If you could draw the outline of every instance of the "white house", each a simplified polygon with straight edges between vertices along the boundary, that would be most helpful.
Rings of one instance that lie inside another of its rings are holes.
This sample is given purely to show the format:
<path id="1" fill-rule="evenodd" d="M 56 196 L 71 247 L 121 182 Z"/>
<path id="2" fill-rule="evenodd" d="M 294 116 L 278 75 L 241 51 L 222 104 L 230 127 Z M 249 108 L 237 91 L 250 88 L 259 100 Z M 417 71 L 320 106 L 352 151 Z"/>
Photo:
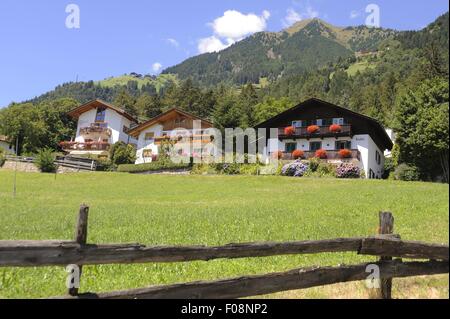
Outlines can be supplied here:
<path id="1" fill-rule="evenodd" d="M 70 141 L 65 141 L 60 143 L 63 150 L 71 155 L 80 156 L 90 155 L 98 158 L 107 157 L 110 146 L 120 141 L 129 144 L 137 145 L 137 140 L 128 135 L 128 131 L 133 127 L 137 125 L 138 121 L 131 115 L 126 112 L 122 109 L 100 100 L 95 100 L 78 107 L 67 114 L 73 118 L 78 120 L 76 135 L 74 139 Z"/>
<path id="2" fill-rule="evenodd" d="M 14 142 L 8 137 L 3 135 L 0 135 L 0 148 L 4 150 L 5 153 L 9 153 L 16 154 Z"/>
<path id="3" fill-rule="evenodd" d="M 384 170 L 384 155 L 386 150 L 391 150 L 393 146 L 392 140 L 380 123 L 374 119 L 339 106 L 316 99 L 310 99 L 258 125 L 257 128 L 266 128 L 268 136 L 266 146 L 262 153 L 271 156 L 278 151 L 277 155 L 284 159 L 293 159 L 295 150 L 305 158 L 317 157 L 320 152 L 328 162 L 352 162 L 365 172 L 366 178 L 381 178 Z M 277 128 L 278 138 L 269 138 L 270 128 Z"/>
<path id="4" fill-rule="evenodd" d="M 189 149 L 189 153 L 195 154 L 196 153 L 201 154 L 204 145 L 211 142 L 210 137 L 204 130 L 213 127 L 209 121 L 175 108 L 174 108 L 133 128 L 128 132 L 133 138 L 137 139 L 137 145 L 136 164 L 139 164 L 151 162 L 157 158 L 159 154 L 159 147 L 164 140 L 172 140 L 176 139 L 178 145 L 182 144 L 181 138 L 187 143 L 189 148 L 193 145 L 194 149 Z M 195 124 L 199 124 L 197 128 Z"/>

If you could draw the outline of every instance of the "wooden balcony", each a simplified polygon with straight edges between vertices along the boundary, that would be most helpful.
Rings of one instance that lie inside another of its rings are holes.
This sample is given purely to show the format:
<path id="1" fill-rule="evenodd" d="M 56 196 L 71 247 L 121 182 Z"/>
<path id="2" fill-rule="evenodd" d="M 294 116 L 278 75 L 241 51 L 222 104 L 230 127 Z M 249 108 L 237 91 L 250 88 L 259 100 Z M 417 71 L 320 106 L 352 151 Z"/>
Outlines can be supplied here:
<path id="1" fill-rule="evenodd" d="M 83 135 L 88 135 L 94 133 L 100 134 L 104 134 L 108 136 L 111 136 L 112 132 L 111 129 L 108 128 L 108 123 L 91 123 L 89 127 L 85 127 L 80 129 L 80 134 Z"/>
<path id="2" fill-rule="evenodd" d="M 327 157 L 326 160 L 356 160 L 360 161 L 361 159 L 361 155 L 359 151 L 360 150 L 350 150 L 351 152 L 351 156 L 347 158 L 340 157 L 339 150 L 326 150 Z M 314 158 L 317 152 L 313 151 L 304 151 L 304 155 L 303 159 L 307 159 Z M 292 153 L 283 152 L 282 155 L 281 160 L 294 160 Z"/>
<path id="3" fill-rule="evenodd" d="M 74 150 L 81 151 L 108 151 L 110 147 L 110 143 L 102 142 L 88 142 L 84 143 L 76 142 L 61 142 L 60 144 L 61 148 L 65 151 L 76 151 Z"/>
<path id="4" fill-rule="evenodd" d="M 350 123 L 345 125 L 340 125 L 341 129 L 339 132 L 333 132 L 330 130 L 330 126 L 319 126 L 319 130 L 314 133 L 310 133 L 306 130 L 309 128 L 305 127 L 295 128 L 295 134 L 289 135 L 285 134 L 285 128 L 279 128 L 278 131 L 279 139 L 288 139 L 305 138 L 310 139 L 308 138 L 320 137 L 318 138 L 325 137 L 330 137 L 349 136 L 353 135 Z"/>

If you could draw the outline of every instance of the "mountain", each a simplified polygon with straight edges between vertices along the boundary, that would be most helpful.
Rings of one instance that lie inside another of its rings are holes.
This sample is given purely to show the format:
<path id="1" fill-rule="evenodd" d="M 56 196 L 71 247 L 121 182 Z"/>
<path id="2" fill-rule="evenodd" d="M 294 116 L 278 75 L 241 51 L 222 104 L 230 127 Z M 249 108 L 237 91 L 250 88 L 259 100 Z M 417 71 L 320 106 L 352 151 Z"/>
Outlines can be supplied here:
<path id="1" fill-rule="evenodd" d="M 386 29 L 370 28 L 363 26 L 345 28 L 333 26 L 319 19 L 315 18 L 298 22 L 292 26 L 280 32 L 259 32 L 239 42 L 220 52 L 208 53 L 193 57 L 177 65 L 164 70 L 162 74 L 177 74 L 181 80 L 189 78 L 204 85 L 213 85 L 224 82 L 230 84 L 258 83 L 261 78 L 267 78 L 274 80 L 282 76 L 300 73 L 313 70 L 325 65 L 353 57 L 357 51 L 375 51 L 382 41 L 394 37 L 398 32 Z"/>

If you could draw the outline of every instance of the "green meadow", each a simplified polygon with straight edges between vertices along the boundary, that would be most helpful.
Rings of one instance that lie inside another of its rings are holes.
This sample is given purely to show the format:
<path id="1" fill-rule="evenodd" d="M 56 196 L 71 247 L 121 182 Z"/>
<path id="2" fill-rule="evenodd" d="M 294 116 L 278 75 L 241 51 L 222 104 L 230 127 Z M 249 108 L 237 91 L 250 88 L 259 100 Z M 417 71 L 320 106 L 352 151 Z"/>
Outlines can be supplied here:
<path id="1" fill-rule="evenodd" d="M 405 239 L 448 244 L 449 234 L 449 186 L 444 184 L 374 180 L 347 180 L 279 177 L 275 176 L 243 176 L 135 175 L 116 173 L 88 173 L 57 175 L 49 174 L 17 173 L 17 195 L 13 198 L 14 171 L 0 170 L 0 240 L 24 240 L 73 239 L 78 208 L 82 202 L 90 205 L 88 243 L 139 243 L 147 245 L 185 245 L 189 244 L 218 245 L 237 242 L 310 240 L 343 237 L 368 236 L 376 233 L 379 210 L 392 211 L 395 218 L 395 231 Z M 369 261 L 374 258 L 348 253 L 323 254 L 159 264 L 85 266 L 81 281 L 81 292 L 100 292 L 198 280 L 207 280 L 287 270 L 304 266 L 348 264 Z M 45 267 L 41 268 L 0 268 L 0 298 L 38 298 L 65 294 L 65 267 Z M 448 275 L 394 280 L 393 298 L 421 297 L 448 298 Z M 366 297 L 363 283 L 350 283 L 271 295 L 267 297 L 306 298 Z"/>

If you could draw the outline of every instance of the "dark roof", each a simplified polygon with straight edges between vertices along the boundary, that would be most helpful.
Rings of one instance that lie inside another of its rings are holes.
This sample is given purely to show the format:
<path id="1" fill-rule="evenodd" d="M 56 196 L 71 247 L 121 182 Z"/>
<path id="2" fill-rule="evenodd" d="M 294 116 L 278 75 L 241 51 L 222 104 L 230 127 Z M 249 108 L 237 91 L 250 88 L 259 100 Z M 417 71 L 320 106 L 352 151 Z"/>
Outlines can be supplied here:
<path id="1" fill-rule="evenodd" d="M 128 134 L 132 136 L 137 137 L 140 133 L 142 131 L 156 123 L 160 121 L 162 121 L 170 114 L 175 112 L 190 118 L 199 120 L 211 126 L 212 128 L 213 124 L 212 123 L 206 120 L 194 115 L 184 111 L 177 108 L 172 108 L 167 111 L 139 125 L 134 127 L 128 131 Z"/>
<path id="2" fill-rule="evenodd" d="M 358 124 L 357 130 L 359 130 L 361 135 L 364 130 L 364 134 L 369 134 L 377 145 L 382 149 L 392 149 L 393 145 L 392 141 L 383 127 L 377 120 L 368 116 L 358 113 L 346 108 L 315 98 L 311 98 L 267 120 L 255 126 L 257 128 L 264 128 L 279 127 L 280 124 L 290 119 L 295 120 L 299 120 L 302 118 L 298 118 L 299 112 L 303 112 L 310 111 L 310 113 L 315 113 L 313 108 L 324 107 L 355 120 Z M 358 134 L 360 133 L 356 132 L 354 133 Z"/>
<path id="3" fill-rule="evenodd" d="M 68 115 L 74 118 L 78 118 L 81 114 L 91 109 L 99 107 L 99 106 L 111 109 L 128 119 L 133 122 L 138 123 L 138 120 L 130 114 L 128 113 L 124 110 L 118 107 L 99 99 L 96 99 L 80 106 L 72 110 L 68 113 Z"/>

